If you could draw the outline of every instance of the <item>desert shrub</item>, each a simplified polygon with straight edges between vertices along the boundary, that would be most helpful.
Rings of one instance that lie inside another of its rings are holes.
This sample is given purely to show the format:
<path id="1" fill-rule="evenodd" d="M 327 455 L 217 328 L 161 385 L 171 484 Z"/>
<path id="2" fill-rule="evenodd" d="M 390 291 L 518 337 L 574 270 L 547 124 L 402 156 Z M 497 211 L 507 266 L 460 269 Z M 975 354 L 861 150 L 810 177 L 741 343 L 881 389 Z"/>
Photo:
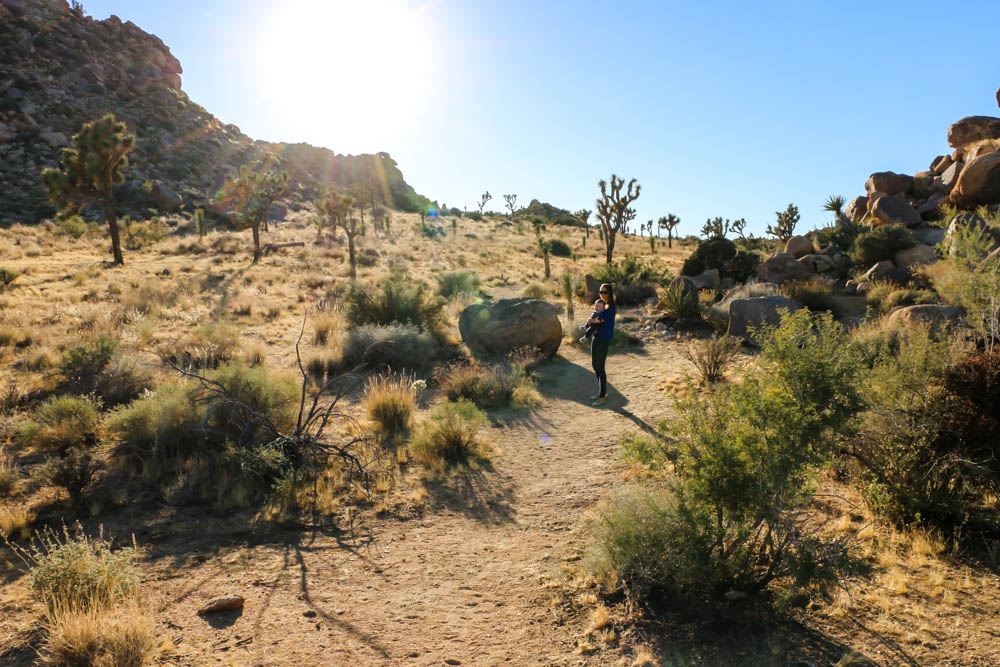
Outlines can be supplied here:
<path id="1" fill-rule="evenodd" d="M 368 379 L 362 399 L 362 407 L 370 420 L 376 424 L 381 431 L 389 433 L 409 430 L 416 405 L 412 378 L 404 375 L 385 374 Z"/>
<path id="2" fill-rule="evenodd" d="M 993 346 L 1000 338 L 1000 262 L 1000 255 L 987 256 L 992 243 L 987 243 L 977 234 L 960 232 L 953 243 L 953 251 L 945 260 L 922 268 L 921 273 L 928 278 L 936 291 L 945 302 L 959 307 L 964 311 L 965 321 L 974 337 L 981 343 Z"/>
<path id="3" fill-rule="evenodd" d="M 30 583 L 35 596 L 52 610 L 106 609 L 136 594 L 140 580 L 135 564 L 135 550 L 130 547 L 113 549 L 111 542 L 100 535 L 95 538 L 88 537 L 78 523 L 73 536 L 64 525 L 62 535 L 50 530 L 39 533 L 22 555 L 30 566 Z"/>
<path id="4" fill-rule="evenodd" d="M 683 281 L 677 280 L 659 292 L 660 305 L 667 316 L 679 320 L 697 320 L 701 318 L 701 308 L 698 296 L 693 290 L 686 290 Z"/>
<path id="5" fill-rule="evenodd" d="M 439 325 L 444 304 L 442 299 L 429 293 L 423 284 L 413 282 L 400 274 L 391 274 L 383 279 L 381 283 L 375 286 L 360 284 L 356 284 L 345 294 L 346 313 L 348 321 L 355 325 L 372 325 L 411 324 L 433 330 Z"/>
<path id="6" fill-rule="evenodd" d="M 531 379 L 524 365 L 511 358 L 498 364 L 488 365 L 475 361 L 451 366 L 439 379 L 440 387 L 451 402 L 467 398 L 477 406 L 485 409 L 518 407 L 519 388 L 532 386 Z"/>
<path id="7" fill-rule="evenodd" d="M 480 222 L 484 219 L 483 215 L 477 211 L 465 212 L 465 217 L 475 221 Z"/>
<path id="8" fill-rule="evenodd" d="M 784 315 L 779 328 L 764 328 L 759 334 L 762 346 L 761 364 L 738 384 L 679 401 L 677 417 L 670 423 L 661 423 L 661 429 L 670 435 L 662 451 L 649 450 L 650 460 L 675 462 L 677 476 L 653 502 L 638 494 L 612 499 L 604 507 L 604 529 L 597 525 L 598 552 L 613 563 L 627 589 L 647 603 L 651 592 L 669 592 L 672 597 L 718 595 L 731 589 L 753 595 L 777 580 L 790 589 L 807 590 L 832 583 L 845 555 L 843 544 L 822 542 L 810 536 L 798 511 L 811 499 L 810 482 L 819 465 L 831 458 L 834 442 L 852 431 L 862 404 L 856 389 L 862 370 L 860 358 L 841 327 L 829 315 L 812 315 L 806 310 Z M 642 524 L 629 516 L 642 516 Z"/>
<path id="9" fill-rule="evenodd" d="M 185 340 L 173 349 L 167 348 L 161 351 L 161 355 L 167 360 L 183 368 L 208 369 L 215 368 L 236 358 L 240 344 L 239 330 L 234 326 L 223 321 L 212 321 L 199 327 Z"/>
<path id="10" fill-rule="evenodd" d="M 438 287 L 438 294 L 445 299 L 458 295 L 478 294 L 480 287 L 480 282 L 478 277 L 473 271 L 458 271 L 443 274 L 437 277 Z"/>
<path id="11" fill-rule="evenodd" d="M 720 271 L 720 276 L 732 279 L 737 282 L 743 282 L 750 276 L 755 275 L 760 262 L 760 257 L 755 252 L 747 250 L 738 250 L 734 242 L 722 237 L 714 237 L 700 242 L 694 252 L 686 259 L 680 275 L 694 276 L 710 269 L 716 269 Z"/>
<path id="12" fill-rule="evenodd" d="M 354 327 L 348 331 L 338 368 L 348 369 L 363 365 L 370 368 L 386 367 L 395 370 L 409 369 L 420 370 L 429 365 L 438 355 L 438 344 L 433 335 L 429 332 L 411 324 L 392 324 L 387 326 L 375 326 L 369 325 Z"/>
<path id="13" fill-rule="evenodd" d="M 839 223 L 816 230 L 816 237 L 819 243 L 820 247 L 831 245 L 843 253 L 847 253 L 854 244 L 858 231 L 857 227 L 852 224 L 839 224 Z"/>
<path id="14" fill-rule="evenodd" d="M 522 296 L 524 297 L 536 299 L 545 299 L 549 294 L 549 290 L 544 285 L 537 283 L 529 283 L 522 292 Z"/>
<path id="15" fill-rule="evenodd" d="M 478 436 L 480 430 L 488 424 L 486 416 L 471 402 L 461 398 L 458 402 L 450 402 L 437 406 L 426 419 L 413 432 L 409 445 L 411 454 L 416 461 L 428 467 L 439 467 L 443 464 L 462 461 L 476 455 L 482 455 L 484 446 Z"/>
<path id="16" fill-rule="evenodd" d="M 841 305 L 836 301 L 833 289 L 828 281 L 823 278 L 816 277 L 808 279 L 790 281 L 782 284 L 781 291 L 787 296 L 797 301 L 813 312 L 831 312 L 835 318 L 843 315 Z"/>
<path id="17" fill-rule="evenodd" d="M 236 401 L 225 401 L 194 384 L 177 382 L 163 384 L 150 394 L 114 411 L 107 421 L 106 431 L 120 443 L 119 453 L 129 460 L 140 463 L 148 459 L 186 458 L 209 451 L 222 451 L 228 443 L 240 450 L 253 448 L 269 441 L 273 429 L 287 433 L 294 424 L 300 389 L 292 376 L 276 374 L 265 367 L 248 368 L 240 363 L 221 367 L 206 374 L 208 380 L 225 389 Z M 256 416 L 262 415 L 266 423 Z"/>
<path id="18" fill-rule="evenodd" d="M 163 239 L 166 233 L 165 227 L 159 218 L 153 218 L 144 222 L 129 222 L 126 218 L 124 228 L 124 232 L 122 236 L 122 243 L 125 248 L 131 250 L 137 250 L 156 243 Z"/>
<path id="19" fill-rule="evenodd" d="M 975 495 L 968 499 L 976 504 L 984 492 L 996 498 L 1000 491 L 1000 464 L 996 456 L 996 448 L 1000 438 L 1000 349 L 978 351 L 960 361 L 947 370 L 943 379 L 943 386 L 946 393 L 946 408 L 942 427 L 944 444 L 963 464 L 962 475 L 969 492 Z"/>
<path id="20" fill-rule="evenodd" d="M 12 491 L 19 475 L 19 467 L 7 453 L 3 447 L 0 447 L 0 498 L 6 498 Z"/>
<path id="21" fill-rule="evenodd" d="M 83 498 L 83 490 L 90 482 L 94 474 L 100 467 L 99 463 L 90 452 L 73 447 L 60 457 L 51 459 L 44 464 L 44 476 L 49 484 L 66 489 L 73 503 L 77 503 Z"/>
<path id="22" fill-rule="evenodd" d="M 372 267 L 378 262 L 378 251 L 373 248 L 365 248 L 359 252 L 356 259 L 358 266 L 365 267 Z"/>
<path id="23" fill-rule="evenodd" d="M 17 271 L 1 267 L 0 268 L 0 292 L 3 292 L 5 288 L 8 288 L 21 274 Z"/>
<path id="24" fill-rule="evenodd" d="M 152 386 L 152 378 L 149 372 L 142 368 L 138 360 L 132 356 L 115 355 L 94 379 L 92 390 L 96 395 L 100 396 L 105 407 L 113 407 L 130 402 L 139 396 L 148 388 Z"/>
<path id="25" fill-rule="evenodd" d="M 870 508 L 875 512 L 902 522 L 917 520 L 930 521 L 947 526 L 962 514 L 964 500 L 968 491 L 965 476 L 972 468 L 959 454 L 945 430 L 951 408 L 942 381 L 959 351 L 949 340 L 934 338 L 927 329 L 882 342 L 874 357 L 873 368 L 863 385 L 865 399 L 869 407 L 862 429 L 851 442 L 847 452 L 857 465 L 856 483 Z"/>
<path id="26" fill-rule="evenodd" d="M 152 621 L 146 614 L 132 604 L 123 608 L 112 610 L 87 609 L 66 611 L 50 614 L 44 625 L 47 637 L 41 653 L 46 663 L 57 665 L 98 665 L 137 666 L 150 663 L 159 645 Z"/>
<path id="27" fill-rule="evenodd" d="M 557 257 L 569 257 L 572 255 L 572 251 L 569 245 L 564 241 L 560 239 L 551 239 L 546 242 L 550 255 Z"/>
<path id="28" fill-rule="evenodd" d="M 654 471 L 662 469 L 667 461 L 666 457 L 669 449 L 663 438 L 640 433 L 628 433 L 620 437 L 621 454 L 624 459 L 646 467 Z"/>
<path id="29" fill-rule="evenodd" d="M 738 346 L 735 340 L 729 336 L 723 335 L 704 340 L 691 342 L 683 348 L 682 355 L 695 366 L 698 373 L 700 383 L 705 386 L 721 381 L 724 377 L 725 372 L 732 362 L 738 350 Z"/>
<path id="30" fill-rule="evenodd" d="M 97 406 L 93 400 L 81 396 L 64 395 L 50 397 L 38 407 L 31 421 L 22 424 L 18 429 L 15 440 L 22 447 L 33 446 L 64 451 L 72 447 L 88 447 L 93 445 L 97 438 Z"/>
<path id="31" fill-rule="evenodd" d="M 914 288 L 900 288 L 896 287 L 886 294 L 884 298 L 879 301 L 869 298 L 869 302 L 874 304 L 881 313 L 888 313 L 897 308 L 906 306 L 938 303 L 939 299 L 936 293 L 930 290 Z"/>
<path id="32" fill-rule="evenodd" d="M 619 290 L 621 286 L 639 283 L 663 284 L 671 278 L 670 271 L 655 260 L 646 260 L 628 254 L 624 259 L 610 263 L 601 264 L 594 270 L 593 275 L 599 282 L 615 284 L 616 290 L 616 299 L 619 298 Z"/>
<path id="33" fill-rule="evenodd" d="M 66 388 L 70 391 L 76 393 L 90 393 L 93 389 L 96 378 L 110 362 L 118 348 L 117 342 L 112 339 L 102 336 L 97 339 L 93 344 L 86 344 L 69 348 L 63 352 L 59 365 L 60 371 L 65 379 Z"/>
<path id="34" fill-rule="evenodd" d="M 78 216 L 72 216 L 70 217 L 58 217 L 55 222 L 57 234 L 71 237 L 75 239 L 80 239 L 97 226 L 88 223 Z"/>
<path id="35" fill-rule="evenodd" d="M 848 254 L 851 260 L 862 269 L 866 269 L 880 261 L 893 259 L 896 252 L 913 247 L 917 242 L 911 231 L 902 224 L 885 224 L 867 229 L 857 234 L 852 248 Z"/>
<path id="36" fill-rule="evenodd" d="M 322 311 L 313 320 L 313 327 L 314 333 L 313 344 L 319 346 L 324 346 L 328 344 L 331 334 L 335 334 L 339 329 L 339 319 L 336 313 L 328 311 Z"/>

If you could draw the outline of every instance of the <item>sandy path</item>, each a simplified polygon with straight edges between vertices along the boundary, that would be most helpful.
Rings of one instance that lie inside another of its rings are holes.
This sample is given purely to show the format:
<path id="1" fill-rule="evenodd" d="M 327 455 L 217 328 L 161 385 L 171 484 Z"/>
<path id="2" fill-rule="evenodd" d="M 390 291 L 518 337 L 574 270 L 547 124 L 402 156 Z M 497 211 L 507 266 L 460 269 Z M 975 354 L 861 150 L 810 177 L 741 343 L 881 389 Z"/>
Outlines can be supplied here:
<path id="1" fill-rule="evenodd" d="M 248 553 L 207 560 L 183 577 L 193 588 L 181 594 L 167 581 L 149 583 L 151 589 L 162 588 L 163 605 L 156 616 L 173 630 L 179 662 L 239 664 L 604 664 L 618 653 L 582 655 L 578 647 L 585 619 L 562 618 L 542 584 L 568 559 L 578 555 L 583 544 L 582 517 L 616 480 L 620 464 L 616 458 L 618 436 L 643 422 L 652 427 L 663 411 L 663 394 L 656 391 L 650 376 L 682 367 L 670 343 L 654 343 L 642 354 L 615 354 L 608 363 L 612 397 L 606 408 L 593 409 L 586 398 L 594 390 L 587 353 L 564 346 L 559 359 L 540 368 L 538 385 L 546 400 L 539 409 L 497 429 L 496 441 L 502 452 L 486 470 L 471 471 L 431 491 L 430 509 L 417 520 L 386 522 L 377 528 L 374 541 L 360 549 L 326 536 L 305 535 L 298 544 L 258 546 Z M 245 594 L 248 603 L 242 615 L 205 622 L 194 613 L 207 596 L 231 592 Z M 163 562 L 163 575 L 171 576 L 169 566 Z"/>

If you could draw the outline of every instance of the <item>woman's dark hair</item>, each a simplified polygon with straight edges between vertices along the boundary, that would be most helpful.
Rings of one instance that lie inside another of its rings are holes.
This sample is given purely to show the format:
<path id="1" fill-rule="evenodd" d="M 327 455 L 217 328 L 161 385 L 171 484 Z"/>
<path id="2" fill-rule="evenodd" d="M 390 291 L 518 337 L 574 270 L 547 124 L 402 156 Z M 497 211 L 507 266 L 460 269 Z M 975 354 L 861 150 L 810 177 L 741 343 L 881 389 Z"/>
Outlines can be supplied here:
<path id="1" fill-rule="evenodd" d="M 600 297 L 609 305 L 614 307 L 615 304 L 614 290 L 612 284 L 605 283 L 600 285 L 599 291 Z"/>

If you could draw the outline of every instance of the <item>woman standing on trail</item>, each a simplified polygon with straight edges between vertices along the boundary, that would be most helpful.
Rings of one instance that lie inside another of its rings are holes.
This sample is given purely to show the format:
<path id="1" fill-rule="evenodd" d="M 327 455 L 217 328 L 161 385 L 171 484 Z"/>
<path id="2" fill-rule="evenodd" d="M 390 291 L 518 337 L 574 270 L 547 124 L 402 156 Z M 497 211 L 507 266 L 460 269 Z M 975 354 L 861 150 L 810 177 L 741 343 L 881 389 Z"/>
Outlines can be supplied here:
<path id="1" fill-rule="evenodd" d="M 592 364 L 599 383 L 599 393 L 591 397 L 593 406 L 605 404 L 607 392 L 607 380 L 605 366 L 608 353 L 614 331 L 616 308 L 613 287 L 606 283 L 600 286 L 599 291 L 600 298 L 606 305 L 601 317 L 588 320 L 587 324 L 601 324 L 600 328 L 593 335 L 591 346 Z"/>

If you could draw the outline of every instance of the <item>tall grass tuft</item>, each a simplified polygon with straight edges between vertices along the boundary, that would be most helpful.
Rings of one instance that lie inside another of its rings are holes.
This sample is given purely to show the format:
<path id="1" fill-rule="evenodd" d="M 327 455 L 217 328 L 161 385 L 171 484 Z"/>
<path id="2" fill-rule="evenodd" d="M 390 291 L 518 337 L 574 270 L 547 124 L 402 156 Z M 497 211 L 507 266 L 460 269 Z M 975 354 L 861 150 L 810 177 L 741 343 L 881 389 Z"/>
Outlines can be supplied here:
<path id="1" fill-rule="evenodd" d="M 389 434 L 408 430 L 411 425 L 413 413 L 416 406 L 412 378 L 402 374 L 386 374 L 372 377 L 367 382 L 362 400 L 362 406 L 369 419 L 377 425 L 380 431 Z"/>
<path id="2" fill-rule="evenodd" d="M 725 371 L 729 367 L 737 352 L 738 346 L 734 339 L 726 334 L 701 341 L 689 343 L 682 351 L 682 355 L 693 364 L 698 372 L 700 383 L 705 386 L 721 381 L 724 377 Z"/>
<path id="3" fill-rule="evenodd" d="M 458 402 L 449 402 L 438 406 L 413 432 L 410 442 L 410 452 L 414 459 L 429 468 L 439 468 L 448 463 L 460 462 L 474 455 L 482 455 L 484 451 L 484 444 L 479 437 L 479 431 L 489 423 L 486 417 L 472 402 L 461 398 Z"/>

